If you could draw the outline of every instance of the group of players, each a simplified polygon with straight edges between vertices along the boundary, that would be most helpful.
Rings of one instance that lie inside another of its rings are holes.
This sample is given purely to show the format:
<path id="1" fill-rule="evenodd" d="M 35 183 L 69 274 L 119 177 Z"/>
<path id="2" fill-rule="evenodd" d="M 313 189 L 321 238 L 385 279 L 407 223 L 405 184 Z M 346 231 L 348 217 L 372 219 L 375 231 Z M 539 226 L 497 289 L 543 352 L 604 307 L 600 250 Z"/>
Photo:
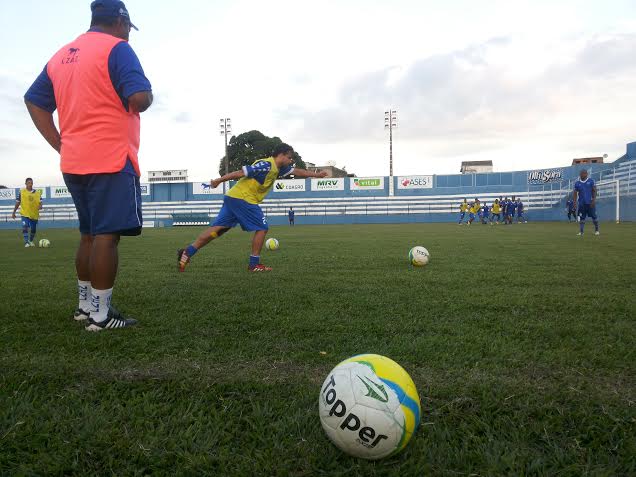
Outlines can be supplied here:
<path id="1" fill-rule="evenodd" d="M 494 203 L 490 206 L 485 202 L 482 204 L 478 198 L 469 203 L 465 197 L 459 206 L 460 214 L 458 224 L 461 225 L 471 225 L 477 217 L 482 224 L 486 224 L 495 225 L 501 222 L 507 225 L 512 224 L 516 217 L 518 223 L 527 223 L 524 214 L 524 205 L 520 198 L 514 196 L 510 199 L 501 197 L 499 199 L 495 199 Z M 465 218 L 468 213 L 468 219 Z"/>

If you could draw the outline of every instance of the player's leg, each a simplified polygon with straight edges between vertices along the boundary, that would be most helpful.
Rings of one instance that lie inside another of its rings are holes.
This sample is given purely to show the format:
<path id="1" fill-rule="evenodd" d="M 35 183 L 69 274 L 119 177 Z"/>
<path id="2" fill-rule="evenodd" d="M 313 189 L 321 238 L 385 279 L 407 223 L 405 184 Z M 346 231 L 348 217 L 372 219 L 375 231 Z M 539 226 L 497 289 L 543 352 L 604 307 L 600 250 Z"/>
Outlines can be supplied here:
<path id="1" fill-rule="evenodd" d="M 136 324 L 136 320 L 122 316 L 111 304 L 112 297 L 118 269 L 118 247 L 121 236 L 136 236 L 141 234 L 142 226 L 141 193 L 139 178 L 126 172 L 109 174 L 95 174 L 87 177 L 86 190 L 90 220 L 90 233 L 93 237 L 91 249 L 89 266 L 91 286 L 91 309 L 86 330 L 91 331 L 128 327 Z"/>
<path id="2" fill-rule="evenodd" d="M 25 248 L 26 248 L 30 246 L 28 238 L 29 238 L 29 222 L 27 217 L 21 217 L 21 222 L 22 232 L 24 243 Z"/>
<path id="3" fill-rule="evenodd" d="M 595 208 L 590 206 L 588 210 L 588 216 L 592 218 L 594 226 L 595 226 L 595 235 L 600 235 L 599 228 L 599 224 Z"/>
<path id="4" fill-rule="evenodd" d="M 90 259 L 93 242 L 93 237 L 87 233 L 82 233 L 79 246 L 76 253 L 75 263 L 77 276 L 78 290 L 78 306 L 74 313 L 73 318 L 77 321 L 88 320 L 91 307 L 92 288 L 90 278 Z"/>
<path id="5" fill-rule="evenodd" d="M 260 263 L 260 257 L 262 249 L 269 227 L 266 219 L 261 208 L 257 205 L 248 203 L 244 201 L 236 201 L 232 205 L 239 223 L 244 231 L 254 232 L 251 254 L 249 260 L 248 270 L 254 272 L 272 271 L 271 267 L 267 267 Z"/>
<path id="6" fill-rule="evenodd" d="M 252 241 L 252 248 L 250 257 L 249 261 L 248 270 L 253 271 L 271 271 L 271 267 L 267 267 L 261 264 L 260 263 L 260 257 L 262 249 L 268 230 L 259 230 L 254 233 Z"/>
<path id="7" fill-rule="evenodd" d="M 177 250 L 177 263 L 179 272 L 183 272 L 193 256 L 197 253 L 199 249 L 205 246 L 225 233 L 236 225 L 238 221 L 231 206 L 232 202 L 231 198 L 224 196 L 224 200 L 223 205 L 212 225 L 203 231 L 192 244 Z"/>
<path id="8" fill-rule="evenodd" d="M 37 230 L 37 222 L 39 221 L 31 219 L 31 222 L 30 227 L 30 231 L 29 242 L 30 246 L 35 246 L 35 245 L 34 241 Z"/>
<path id="9" fill-rule="evenodd" d="M 581 236 L 585 233 L 584 232 L 585 222 L 587 214 L 587 206 L 583 205 L 582 204 L 579 208 L 579 222 L 580 232 L 577 234 Z"/>
<path id="10" fill-rule="evenodd" d="M 183 272 L 193 256 L 203 247 L 207 245 L 213 240 L 218 238 L 230 230 L 231 226 L 223 225 L 213 225 L 202 232 L 193 243 L 184 248 L 177 251 L 178 270 Z M 224 223 L 229 224 L 236 223 L 235 219 L 229 217 L 227 213 L 222 210 L 214 223 Z"/>
<path id="11" fill-rule="evenodd" d="M 90 258 L 93 238 L 90 232 L 90 225 L 91 221 L 86 190 L 87 182 L 86 176 L 68 174 L 64 174 L 64 180 L 72 197 L 78 216 L 80 236 L 80 242 L 76 253 L 75 264 L 77 279 L 78 301 L 78 306 L 71 317 L 77 321 L 87 320 L 90 315 L 92 290 L 90 275 Z"/>

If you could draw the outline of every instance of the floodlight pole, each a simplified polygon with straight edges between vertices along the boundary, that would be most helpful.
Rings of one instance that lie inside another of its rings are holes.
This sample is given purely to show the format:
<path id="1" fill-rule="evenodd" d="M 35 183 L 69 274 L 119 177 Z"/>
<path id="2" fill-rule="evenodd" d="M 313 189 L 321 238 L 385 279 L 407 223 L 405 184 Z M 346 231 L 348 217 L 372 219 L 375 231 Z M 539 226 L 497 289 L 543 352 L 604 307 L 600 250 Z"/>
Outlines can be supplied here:
<path id="1" fill-rule="evenodd" d="M 385 129 L 389 131 L 389 196 L 393 196 L 394 194 L 393 162 L 392 139 L 392 132 L 394 128 L 397 128 L 397 110 L 390 109 L 385 111 L 385 121 L 384 125 Z"/>
<path id="2" fill-rule="evenodd" d="M 224 158 L 225 166 L 225 174 L 227 175 L 229 172 L 229 167 L 228 144 L 228 134 L 231 134 L 231 118 L 221 118 L 219 123 L 220 131 L 220 135 L 224 136 L 225 146 L 225 150 L 224 148 L 225 154 Z M 225 189 L 225 182 L 224 187 Z"/>

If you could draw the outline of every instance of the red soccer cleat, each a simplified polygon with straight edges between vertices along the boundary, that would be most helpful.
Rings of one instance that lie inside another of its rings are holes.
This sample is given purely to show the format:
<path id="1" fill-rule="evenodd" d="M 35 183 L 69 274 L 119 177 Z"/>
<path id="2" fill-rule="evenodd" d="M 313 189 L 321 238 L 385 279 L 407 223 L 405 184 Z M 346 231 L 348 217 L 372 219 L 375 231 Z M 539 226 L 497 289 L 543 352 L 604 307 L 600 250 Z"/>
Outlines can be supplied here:
<path id="1" fill-rule="evenodd" d="M 261 264 L 257 264 L 259 265 L 252 266 L 248 266 L 248 271 L 253 272 L 267 272 L 272 271 L 272 268 Z"/>
<path id="2" fill-rule="evenodd" d="M 190 261 L 190 256 L 189 258 L 185 250 L 186 249 L 179 249 L 177 252 L 177 259 L 178 271 L 180 272 L 184 272 L 187 265 Z"/>

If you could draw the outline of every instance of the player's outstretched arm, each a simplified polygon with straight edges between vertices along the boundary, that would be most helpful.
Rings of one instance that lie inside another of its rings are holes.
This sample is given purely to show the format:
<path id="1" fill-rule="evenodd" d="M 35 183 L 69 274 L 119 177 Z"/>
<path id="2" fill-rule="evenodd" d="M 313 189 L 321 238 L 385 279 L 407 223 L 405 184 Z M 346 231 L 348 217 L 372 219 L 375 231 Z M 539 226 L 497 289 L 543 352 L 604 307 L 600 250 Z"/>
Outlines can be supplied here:
<path id="1" fill-rule="evenodd" d="M 211 181 L 211 186 L 214 188 L 218 187 L 220 184 L 228 181 L 241 179 L 241 178 L 245 176 L 243 170 L 239 170 L 225 175 L 219 178 L 215 179 Z"/>
<path id="2" fill-rule="evenodd" d="M 315 172 L 309 171 L 305 169 L 294 168 L 292 173 L 295 177 L 300 178 L 322 178 L 327 176 L 327 173 L 324 171 L 319 172 Z"/>

